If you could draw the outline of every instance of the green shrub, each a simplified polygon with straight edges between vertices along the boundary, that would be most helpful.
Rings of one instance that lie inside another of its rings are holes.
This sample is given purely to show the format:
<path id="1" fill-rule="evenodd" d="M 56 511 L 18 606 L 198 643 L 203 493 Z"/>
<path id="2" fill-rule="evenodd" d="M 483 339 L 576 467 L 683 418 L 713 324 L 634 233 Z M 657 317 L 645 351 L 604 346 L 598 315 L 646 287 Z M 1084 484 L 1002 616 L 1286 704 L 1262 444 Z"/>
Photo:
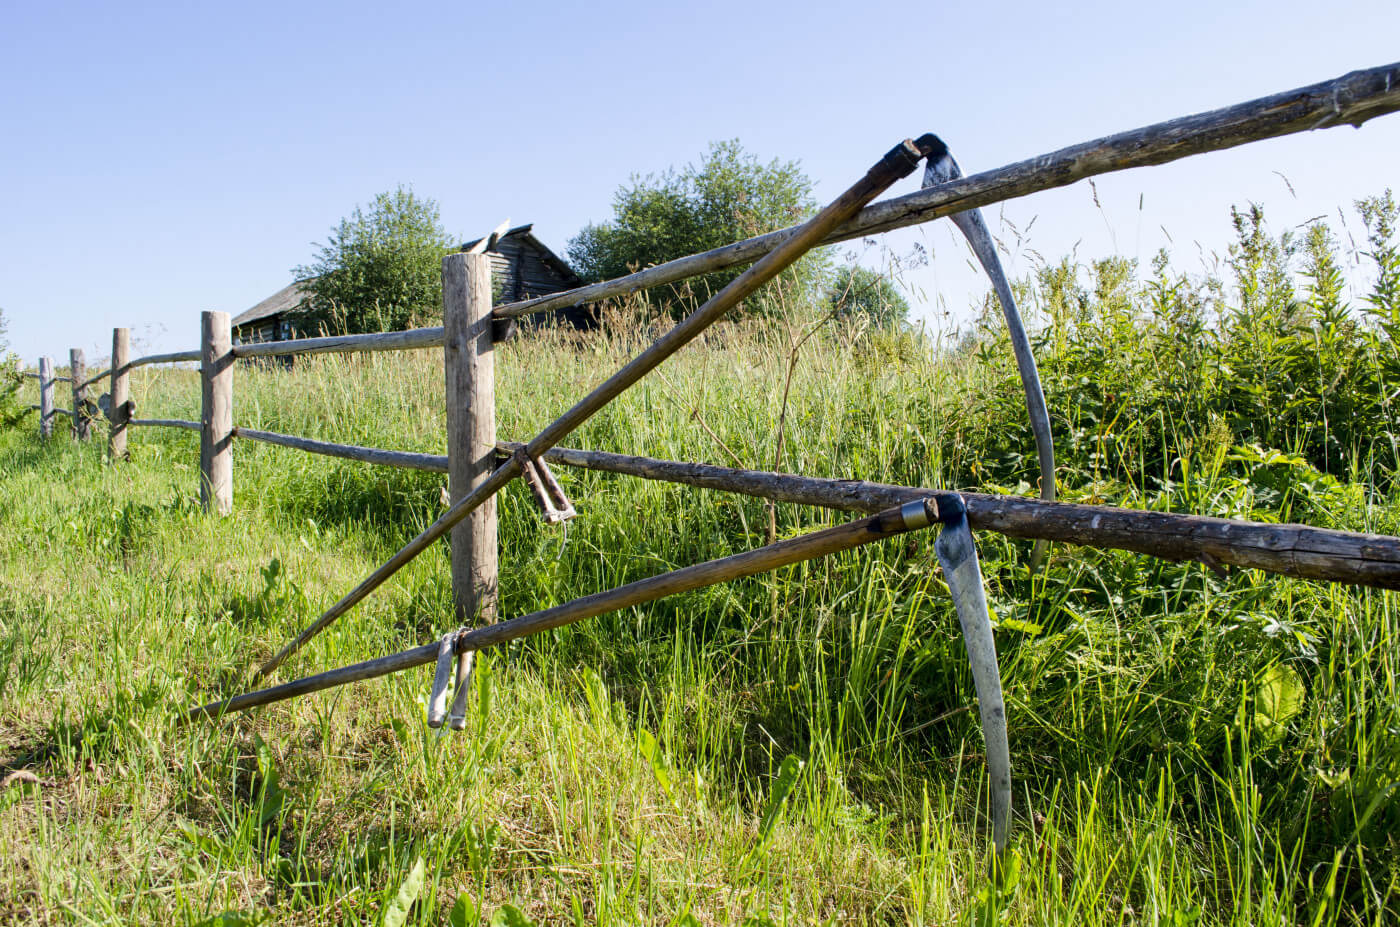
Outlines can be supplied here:
<path id="1" fill-rule="evenodd" d="M 569 243 L 568 256 L 581 277 L 591 282 L 621 277 L 638 269 L 722 246 L 741 239 L 798 223 L 814 210 L 810 181 L 795 161 L 762 163 L 734 140 L 713 143 L 701 163 L 655 175 L 635 176 L 614 195 L 612 220 L 586 226 Z M 789 301 L 813 305 L 820 286 L 824 257 L 814 251 L 783 274 L 777 287 Z M 673 288 L 658 303 L 679 317 L 743 271 L 739 268 L 707 275 Z M 770 286 L 749 300 L 749 312 L 765 314 L 776 311 Z"/>
<path id="2" fill-rule="evenodd" d="M 295 267 L 292 272 L 310 294 L 297 313 L 297 326 L 303 330 L 348 333 L 398 330 L 432 324 L 441 313 L 441 259 L 453 246 L 441 225 L 437 203 L 402 187 L 377 195 L 367 209 L 358 208 L 335 227 L 311 264 Z"/>
<path id="3" fill-rule="evenodd" d="M 19 360 L 9 349 L 7 338 L 7 323 L 3 310 L 0 310 L 0 431 L 18 425 L 28 414 L 28 410 L 21 402 L 20 391 L 24 381 Z"/>

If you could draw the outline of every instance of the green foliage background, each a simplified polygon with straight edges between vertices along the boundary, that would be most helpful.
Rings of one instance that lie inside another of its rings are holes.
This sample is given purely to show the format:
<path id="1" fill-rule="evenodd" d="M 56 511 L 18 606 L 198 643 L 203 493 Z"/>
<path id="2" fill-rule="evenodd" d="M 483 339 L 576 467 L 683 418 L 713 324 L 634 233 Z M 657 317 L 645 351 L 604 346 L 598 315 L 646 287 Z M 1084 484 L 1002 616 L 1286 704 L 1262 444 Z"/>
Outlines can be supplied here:
<path id="1" fill-rule="evenodd" d="M 298 329 L 305 332 L 352 333 L 397 330 L 434 324 L 441 316 L 441 259 L 454 246 L 441 224 L 437 202 L 415 195 L 411 189 L 402 188 L 378 194 L 367 207 L 358 207 L 335 227 L 311 263 L 293 268 L 293 273 L 311 295 L 295 315 Z"/>
<path id="2" fill-rule="evenodd" d="M 828 310 L 843 319 L 865 318 L 879 328 L 895 328 L 907 322 L 910 310 L 907 300 L 898 285 L 887 275 L 857 264 L 843 264 L 834 271 L 826 288 L 826 299 Z"/>
<path id="3" fill-rule="evenodd" d="M 0 430 L 11 428 L 29 418 L 29 411 L 20 399 L 20 391 L 24 381 L 21 369 L 19 358 L 10 351 L 7 336 L 8 328 L 4 312 L 0 309 Z"/>
<path id="4" fill-rule="evenodd" d="M 588 282 L 617 278 L 642 268 L 726 245 L 741 239 L 798 223 L 815 210 L 811 181 L 794 161 L 773 160 L 764 165 L 735 139 L 712 143 L 702 161 L 655 175 L 635 176 L 614 195 L 612 220 L 586 226 L 568 244 L 568 257 L 577 271 Z M 748 313 L 765 314 L 776 310 L 776 292 L 793 302 L 811 304 L 821 285 L 826 259 L 819 253 L 812 253 L 780 276 L 778 287 L 750 298 Z M 743 271 L 739 268 L 715 273 L 672 287 L 659 303 L 676 316 L 683 315 Z"/>

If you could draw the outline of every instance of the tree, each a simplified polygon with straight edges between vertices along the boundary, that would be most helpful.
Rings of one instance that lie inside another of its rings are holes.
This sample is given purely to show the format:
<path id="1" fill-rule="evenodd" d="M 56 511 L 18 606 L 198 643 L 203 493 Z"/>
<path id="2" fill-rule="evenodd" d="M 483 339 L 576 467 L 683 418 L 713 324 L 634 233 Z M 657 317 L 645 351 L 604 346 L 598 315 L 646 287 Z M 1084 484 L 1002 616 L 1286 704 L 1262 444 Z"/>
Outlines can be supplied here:
<path id="1" fill-rule="evenodd" d="M 23 376 L 20 370 L 16 356 L 10 352 L 6 337 L 8 328 L 3 310 L 0 310 L 0 430 L 7 429 L 17 424 L 26 417 L 29 410 L 20 403 L 20 392 L 23 382 Z"/>
<path id="2" fill-rule="evenodd" d="M 638 269 L 718 247 L 753 235 L 796 224 L 813 212 L 812 184 L 795 161 L 761 163 L 736 140 L 712 143 L 701 163 L 659 175 L 634 176 L 614 196 L 612 221 L 585 226 L 568 244 L 568 256 L 581 277 L 590 282 L 623 276 Z M 792 300 L 814 302 L 819 289 L 825 259 L 815 252 L 797 263 L 781 277 L 778 291 Z M 710 274 L 671 288 L 666 303 L 672 314 L 683 314 L 742 272 L 742 268 Z M 770 312 L 776 302 L 771 285 L 752 298 L 750 311 Z"/>
<path id="3" fill-rule="evenodd" d="M 312 264 L 295 267 L 293 273 L 310 294 L 297 313 L 297 323 L 303 330 L 348 333 L 395 330 L 426 325 L 441 315 L 441 259 L 454 245 L 442 227 L 436 201 L 418 197 L 409 189 L 401 188 L 377 195 L 367 208 L 356 207 L 353 213 L 334 227 Z"/>
<path id="4" fill-rule="evenodd" d="M 827 290 L 827 300 L 830 311 L 839 318 L 851 318 L 863 314 L 878 328 L 895 328 L 907 322 L 910 309 L 907 301 L 894 282 L 887 276 L 857 264 L 846 264 L 837 269 Z"/>

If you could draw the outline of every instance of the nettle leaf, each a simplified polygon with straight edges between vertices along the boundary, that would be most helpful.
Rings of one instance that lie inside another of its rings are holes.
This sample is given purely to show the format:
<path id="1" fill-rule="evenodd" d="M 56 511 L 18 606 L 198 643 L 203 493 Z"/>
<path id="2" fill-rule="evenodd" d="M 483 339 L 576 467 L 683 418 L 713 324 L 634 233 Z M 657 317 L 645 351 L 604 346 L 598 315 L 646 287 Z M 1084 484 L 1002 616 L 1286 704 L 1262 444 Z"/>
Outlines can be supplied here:
<path id="1" fill-rule="evenodd" d="M 262 921 L 262 917 L 256 914 L 232 911 L 226 911 L 201 921 L 194 927 L 254 927 Z"/>
<path id="2" fill-rule="evenodd" d="M 403 927 L 412 906 L 421 891 L 424 882 L 426 866 L 424 857 L 418 856 L 408 875 L 400 885 L 396 894 L 382 910 L 380 921 L 382 927 Z"/>
<path id="3" fill-rule="evenodd" d="M 534 922 L 515 906 L 511 904 L 505 904 L 493 913 L 489 923 L 490 927 L 534 927 Z"/>
<path id="4" fill-rule="evenodd" d="M 1271 744 L 1281 739 L 1289 721 L 1301 711 L 1306 693 L 1305 685 L 1301 677 L 1292 667 L 1276 662 L 1261 672 L 1254 693 L 1254 713 L 1253 724 L 1256 734 Z"/>
<path id="5" fill-rule="evenodd" d="M 657 781 L 672 804 L 676 805 L 676 800 L 669 775 L 662 752 L 651 732 L 643 728 L 638 730 L 637 739 L 638 750 L 650 766 Z"/>
<path id="6" fill-rule="evenodd" d="M 783 761 L 772 785 L 769 797 L 763 808 L 759 831 L 761 845 L 767 842 L 777 822 L 784 803 L 797 784 L 804 763 L 797 756 L 789 755 Z"/>
<path id="7" fill-rule="evenodd" d="M 467 894 L 459 894 L 449 914 L 448 923 L 449 927 L 475 927 L 479 924 L 480 920 L 476 905 Z"/>

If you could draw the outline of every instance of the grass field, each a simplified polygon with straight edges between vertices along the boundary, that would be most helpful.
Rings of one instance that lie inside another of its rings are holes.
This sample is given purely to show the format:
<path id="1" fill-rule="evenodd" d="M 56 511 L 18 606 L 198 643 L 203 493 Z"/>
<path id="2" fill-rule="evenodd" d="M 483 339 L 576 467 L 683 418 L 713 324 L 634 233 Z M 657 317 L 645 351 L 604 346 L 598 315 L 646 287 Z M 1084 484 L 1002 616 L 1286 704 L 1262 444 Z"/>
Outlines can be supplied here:
<path id="1" fill-rule="evenodd" d="M 927 537 L 910 537 L 600 618 L 491 652 L 479 660 L 466 733 L 439 736 L 424 723 L 431 667 L 300 699 L 216 724 L 179 725 L 178 709 L 240 689 L 263 659 L 439 513 L 441 479 L 241 443 L 235 448 L 236 513 L 223 521 L 198 511 L 196 434 L 138 429 L 128 464 L 105 463 L 102 442 L 36 441 L 32 425 L 0 435 L 0 758 L 0 919 L 7 923 L 637 923 L 1382 924 L 1400 918 L 1400 600 L 1393 594 L 1060 547 L 1038 577 L 1027 572 L 1028 544 L 980 535 L 1008 702 L 1018 815 L 1010 853 L 991 873 L 980 731 L 958 626 Z M 1046 269 L 1022 293 L 1042 323 L 1039 344 L 1067 499 L 1394 533 L 1400 530 L 1393 397 L 1400 380 L 1384 261 L 1363 307 L 1328 304 L 1310 262 L 1304 286 L 1225 299 L 1160 269 L 1141 282 L 1122 262 Z M 788 390 L 791 333 L 779 325 L 721 328 L 610 406 L 568 442 L 577 446 L 929 486 L 1026 492 L 1034 454 L 1009 353 L 992 331 L 954 346 L 832 321 L 803 346 Z M 566 531 L 544 528 L 519 484 L 501 496 L 501 613 L 509 617 L 671 568 L 763 544 L 771 519 L 763 502 L 560 468 L 580 515 Z M 379 447 L 442 452 L 441 356 L 432 351 L 237 369 L 235 403 L 238 424 Z M 280 669 L 283 680 L 430 641 L 451 620 L 446 548 L 439 544 Z M 642 343 L 624 327 L 604 336 L 539 335 L 498 349 L 498 418 L 503 438 L 527 438 Z M 198 418 L 196 374 L 142 367 L 132 377 L 142 415 Z M 834 514 L 781 504 L 770 516 L 779 537 L 835 522 Z M 1256 236 L 1255 271 L 1274 260 Z"/>

